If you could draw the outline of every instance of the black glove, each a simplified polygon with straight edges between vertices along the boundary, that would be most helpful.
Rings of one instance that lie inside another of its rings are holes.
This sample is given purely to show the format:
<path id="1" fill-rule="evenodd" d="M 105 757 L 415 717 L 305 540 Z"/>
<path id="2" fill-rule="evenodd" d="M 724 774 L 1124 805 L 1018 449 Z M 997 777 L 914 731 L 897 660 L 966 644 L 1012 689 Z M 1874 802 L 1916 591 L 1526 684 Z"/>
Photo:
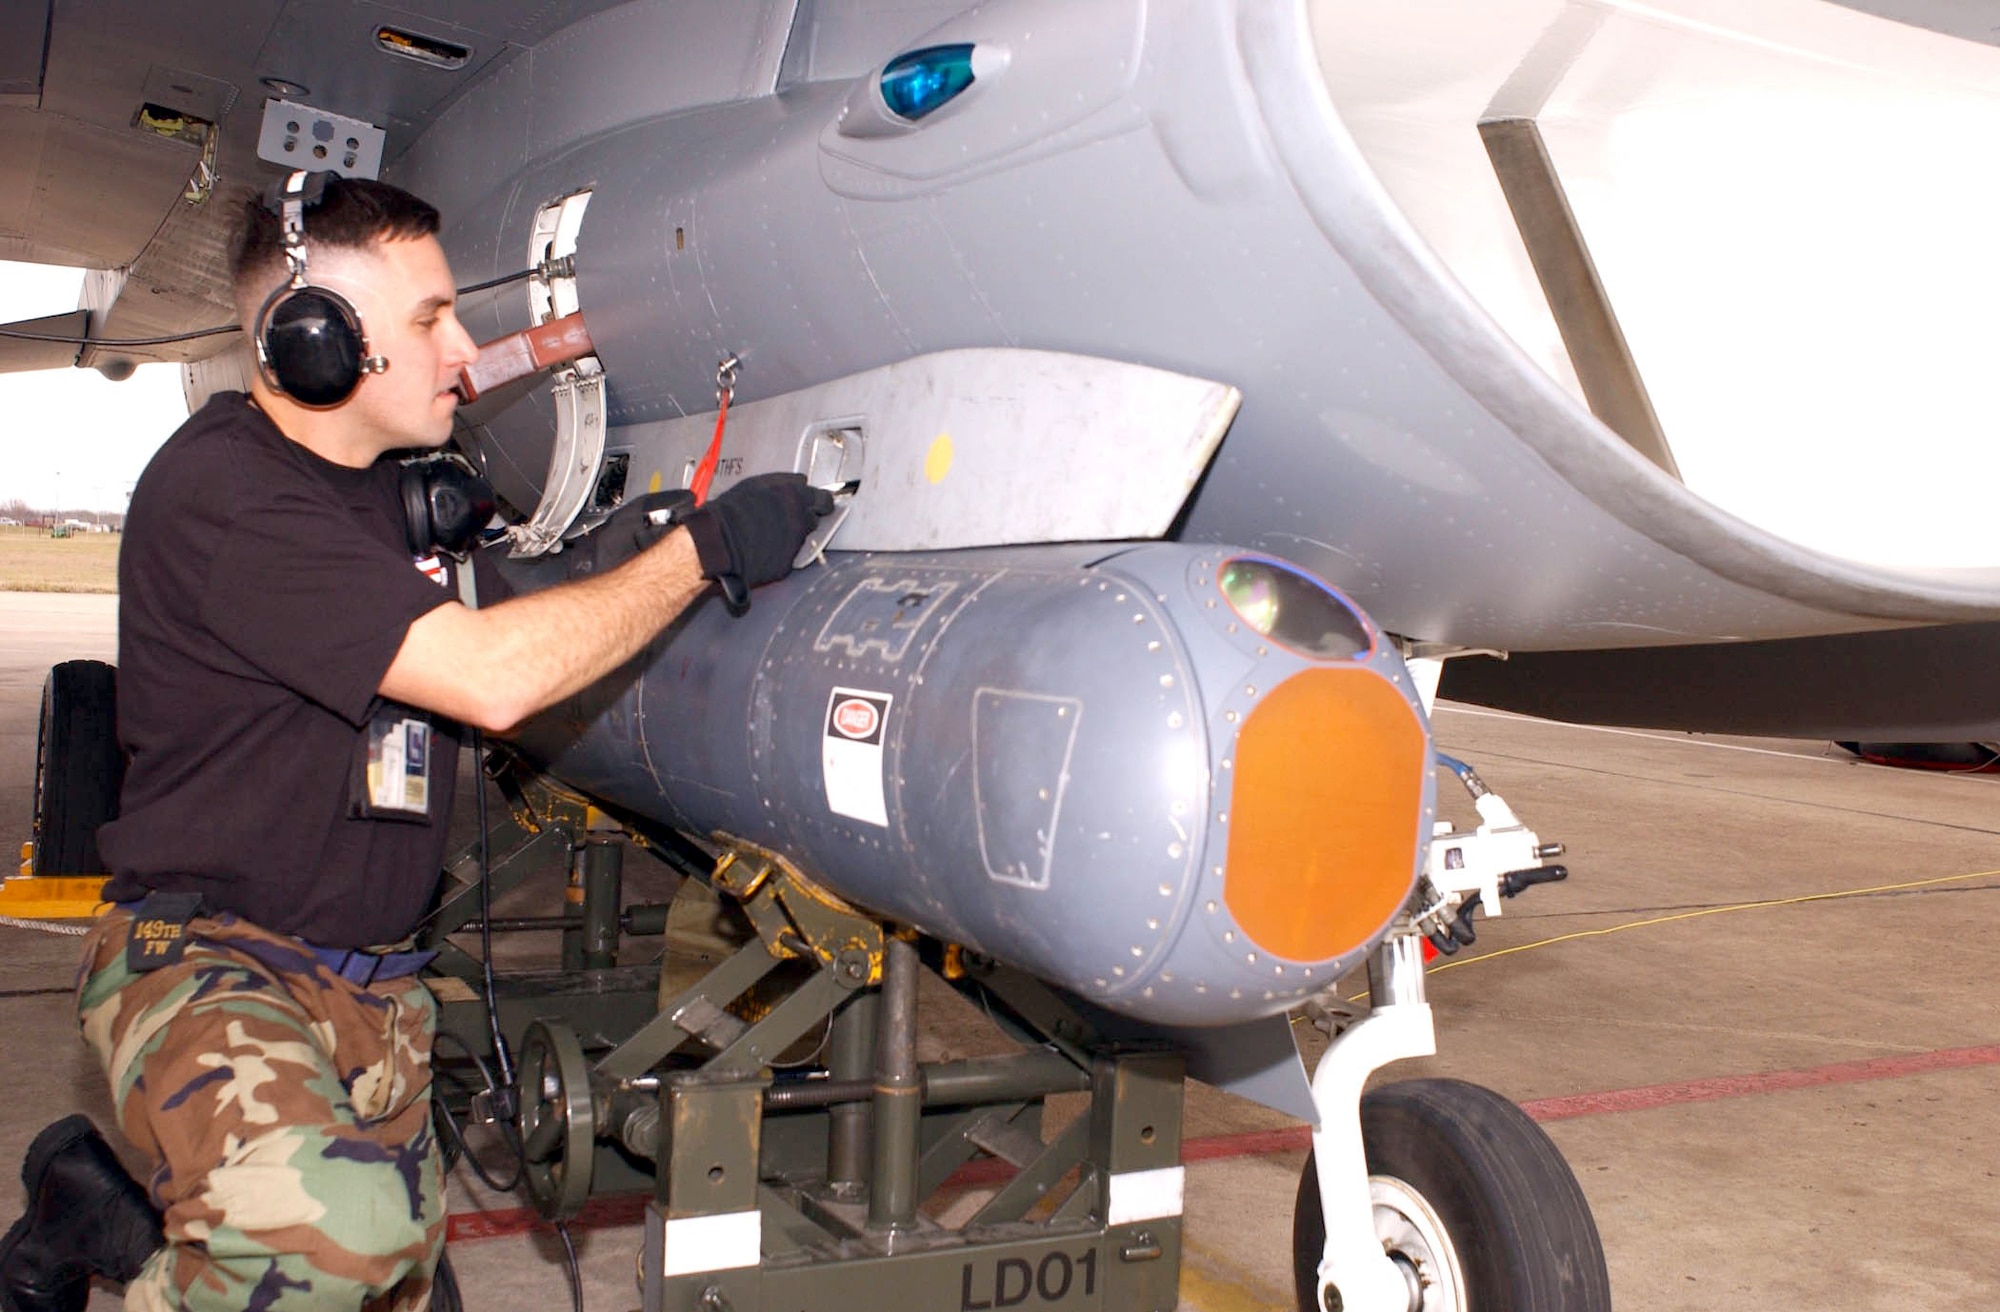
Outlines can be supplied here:
<path id="1" fill-rule="evenodd" d="M 571 576 L 604 572 L 621 564 L 653 544 L 694 508 L 692 493 L 678 488 L 644 495 L 624 503 L 589 533 L 579 549 L 572 549 Z"/>
<path id="2" fill-rule="evenodd" d="M 831 513 L 835 506 L 831 492 L 810 486 L 799 473 L 768 473 L 745 478 L 679 519 L 691 534 L 703 576 L 717 581 L 732 611 L 739 613 L 748 607 L 748 589 L 781 579 L 790 572 L 794 558 L 820 518 Z"/>

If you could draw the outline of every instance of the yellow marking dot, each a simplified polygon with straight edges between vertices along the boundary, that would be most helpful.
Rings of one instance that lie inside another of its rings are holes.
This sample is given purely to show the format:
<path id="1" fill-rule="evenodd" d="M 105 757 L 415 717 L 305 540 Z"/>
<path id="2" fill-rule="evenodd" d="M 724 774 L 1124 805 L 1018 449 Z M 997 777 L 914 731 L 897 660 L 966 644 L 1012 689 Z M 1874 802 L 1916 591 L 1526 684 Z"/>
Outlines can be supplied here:
<path id="1" fill-rule="evenodd" d="M 661 492 L 663 484 L 662 475 L 660 471 L 657 470 L 653 472 L 648 484 L 648 494 Z"/>
<path id="2" fill-rule="evenodd" d="M 930 483 L 935 484 L 941 483 L 950 471 L 954 457 L 954 447 L 949 433 L 940 433 L 934 440 L 928 451 L 925 462 L 925 473 Z"/>

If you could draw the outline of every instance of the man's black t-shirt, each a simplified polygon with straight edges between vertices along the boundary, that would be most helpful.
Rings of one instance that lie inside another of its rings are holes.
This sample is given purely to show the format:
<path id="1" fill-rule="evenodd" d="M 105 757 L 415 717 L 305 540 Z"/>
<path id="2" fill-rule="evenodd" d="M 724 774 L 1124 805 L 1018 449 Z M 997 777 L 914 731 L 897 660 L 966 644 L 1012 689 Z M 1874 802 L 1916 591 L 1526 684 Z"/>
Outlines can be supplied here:
<path id="1" fill-rule="evenodd" d="M 432 717 L 427 754 L 428 820 L 357 816 L 358 770 L 370 721 L 386 709 L 376 691 L 412 622 L 457 594 L 417 568 L 407 548 L 393 460 L 359 471 L 329 463 L 289 440 L 241 393 L 223 393 L 187 421 L 156 454 L 133 491 L 120 558 L 118 726 L 129 759 L 119 818 L 99 830 L 99 848 L 113 874 L 104 896 L 126 901 L 152 890 L 201 892 L 209 911 L 233 910 L 261 926 L 334 948 L 390 943 L 410 934 L 431 899 L 441 865 L 457 764 L 456 726 Z"/>

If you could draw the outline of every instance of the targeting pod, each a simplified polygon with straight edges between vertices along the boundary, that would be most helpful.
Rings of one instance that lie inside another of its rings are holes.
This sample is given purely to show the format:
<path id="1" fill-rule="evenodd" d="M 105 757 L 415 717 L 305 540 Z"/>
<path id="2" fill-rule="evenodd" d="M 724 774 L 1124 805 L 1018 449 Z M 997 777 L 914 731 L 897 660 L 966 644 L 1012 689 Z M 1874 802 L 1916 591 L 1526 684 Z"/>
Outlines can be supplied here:
<path id="1" fill-rule="evenodd" d="M 1025 969 L 1108 1009 L 1163 1024 L 1221 1025 L 1282 1011 L 1350 970 L 1407 900 L 1425 854 L 1434 806 L 1428 726 L 1403 661 L 1360 608 L 1282 560 L 1213 546 L 1149 543 L 1008 548 L 929 554 L 838 555 L 757 592 L 749 614 L 734 619 L 713 599 L 700 604 L 626 671 L 529 724 L 521 741 L 559 777 L 605 800 L 694 833 L 727 833 L 781 852 L 838 897 Z M 513 563 L 521 587 L 555 580 L 558 562 Z"/>

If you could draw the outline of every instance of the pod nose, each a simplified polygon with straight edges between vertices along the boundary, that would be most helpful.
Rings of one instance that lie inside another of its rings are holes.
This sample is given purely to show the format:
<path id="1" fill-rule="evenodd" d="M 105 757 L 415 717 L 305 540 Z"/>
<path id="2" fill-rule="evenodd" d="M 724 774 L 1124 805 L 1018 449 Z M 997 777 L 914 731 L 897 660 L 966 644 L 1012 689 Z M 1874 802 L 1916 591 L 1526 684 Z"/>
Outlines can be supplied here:
<path id="1" fill-rule="evenodd" d="M 1246 720 L 1237 744 L 1224 896 L 1237 925 L 1259 949 L 1277 958 L 1312 963 L 1334 958 L 1365 944 L 1407 899 L 1414 880 L 1429 749 L 1426 731 L 1404 693 L 1371 668 L 1307 669 L 1274 688 Z"/>

